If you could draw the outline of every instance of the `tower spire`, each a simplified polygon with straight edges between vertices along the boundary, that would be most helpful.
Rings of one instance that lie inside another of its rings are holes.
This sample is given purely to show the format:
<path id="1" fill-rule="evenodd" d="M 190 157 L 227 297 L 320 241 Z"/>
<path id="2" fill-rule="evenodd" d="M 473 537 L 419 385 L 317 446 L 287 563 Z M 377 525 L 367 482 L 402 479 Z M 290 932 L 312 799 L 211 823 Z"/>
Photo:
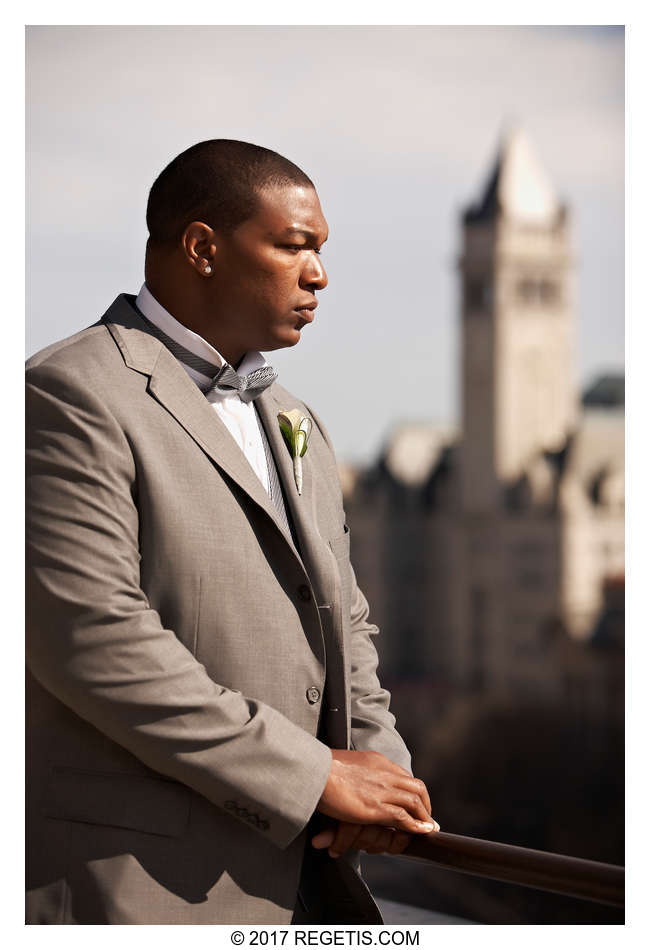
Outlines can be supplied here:
<path id="1" fill-rule="evenodd" d="M 522 224 L 551 225 L 556 219 L 561 207 L 555 191 L 528 138 L 518 123 L 511 123 L 502 135 L 496 159 L 480 199 L 467 210 L 464 221 L 471 223 L 490 220 L 500 215 Z"/>

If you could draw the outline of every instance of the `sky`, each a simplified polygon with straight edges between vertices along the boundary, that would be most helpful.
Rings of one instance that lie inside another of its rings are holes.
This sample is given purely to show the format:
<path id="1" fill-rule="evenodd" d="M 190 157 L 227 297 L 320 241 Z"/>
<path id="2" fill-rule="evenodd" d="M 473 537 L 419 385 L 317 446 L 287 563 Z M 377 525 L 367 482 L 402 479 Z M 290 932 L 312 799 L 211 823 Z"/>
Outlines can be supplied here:
<path id="1" fill-rule="evenodd" d="M 365 464 L 372 462 L 392 428 L 399 422 L 429 420 L 446 427 L 460 423 L 458 261 L 461 211 L 479 196 L 493 163 L 501 134 L 515 123 L 524 128 L 561 199 L 570 207 L 575 258 L 577 384 L 584 386 L 602 372 L 624 370 L 624 32 L 622 27 L 250 26 L 40 26 L 27 29 L 27 285 L 26 356 L 96 321 L 120 292 L 137 293 L 142 282 L 147 194 L 153 179 L 176 154 L 197 141 L 218 137 L 243 139 L 275 149 L 301 166 L 316 184 L 331 233 L 321 257 L 330 277 L 313 324 L 304 330 L 299 346 L 270 355 L 281 383 L 314 408 L 326 423 L 340 459 Z"/>

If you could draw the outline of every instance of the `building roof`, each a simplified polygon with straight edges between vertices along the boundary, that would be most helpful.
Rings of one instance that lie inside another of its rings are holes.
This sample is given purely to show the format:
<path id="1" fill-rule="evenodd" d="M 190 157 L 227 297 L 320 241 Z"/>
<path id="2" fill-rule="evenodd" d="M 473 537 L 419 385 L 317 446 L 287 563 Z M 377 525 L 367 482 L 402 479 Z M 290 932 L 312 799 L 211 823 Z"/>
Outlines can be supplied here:
<path id="1" fill-rule="evenodd" d="M 525 134 L 521 129 L 515 128 L 507 133 L 500 144 L 496 160 L 481 198 L 464 213 L 467 223 L 491 220 L 500 214 L 525 224 L 548 225 L 553 223 L 562 208 L 545 170 L 539 162 Z"/>
<path id="2" fill-rule="evenodd" d="M 625 404 L 625 377 L 621 374 L 600 375 L 583 393 L 582 402 L 585 407 L 623 408 Z"/>
<path id="3" fill-rule="evenodd" d="M 452 427 L 441 426 L 426 422 L 404 422 L 395 426 L 386 443 L 382 455 L 384 464 L 387 470 L 396 482 L 411 487 L 422 487 L 430 477 L 433 470 L 439 461 L 445 448 L 457 439 L 457 432 Z"/>
<path id="4" fill-rule="evenodd" d="M 596 407 L 584 407 L 578 428 L 570 438 L 567 447 L 566 458 L 561 477 L 566 488 L 579 486 L 586 498 L 591 498 L 592 503 L 620 509 L 624 503 L 625 422 L 622 410 Z"/>

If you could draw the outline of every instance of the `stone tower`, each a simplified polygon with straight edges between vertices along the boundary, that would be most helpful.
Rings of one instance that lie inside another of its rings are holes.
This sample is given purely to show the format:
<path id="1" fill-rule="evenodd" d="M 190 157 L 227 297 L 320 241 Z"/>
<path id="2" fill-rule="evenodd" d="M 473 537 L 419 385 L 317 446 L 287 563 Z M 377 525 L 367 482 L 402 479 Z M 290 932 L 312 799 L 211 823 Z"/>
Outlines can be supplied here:
<path id="1" fill-rule="evenodd" d="M 568 236 L 568 217 L 522 131 L 513 130 L 504 137 L 482 198 L 465 212 L 463 249 L 460 264 L 462 283 L 462 385 L 463 403 L 462 508 L 468 513 L 487 514 L 499 507 L 503 484 L 516 479 L 539 449 L 560 449 L 575 422 L 577 409 L 572 340 L 574 323 L 570 274 L 572 265 Z"/>

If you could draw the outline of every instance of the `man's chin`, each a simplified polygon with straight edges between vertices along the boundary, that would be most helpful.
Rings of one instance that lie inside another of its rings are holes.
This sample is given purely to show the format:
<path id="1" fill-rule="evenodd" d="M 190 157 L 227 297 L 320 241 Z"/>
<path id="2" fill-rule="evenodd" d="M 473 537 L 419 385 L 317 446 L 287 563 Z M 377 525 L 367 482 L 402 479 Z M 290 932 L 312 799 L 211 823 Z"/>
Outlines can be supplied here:
<path id="1" fill-rule="evenodd" d="M 290 348 L 295 346 L 300 342 L 301 336 L 301 331 L 297 329 L 293 329 L 286 333 L 280 338 L 276 337 L 274 340 L 269 342 L 262 350 L 264 352 L 268 352 L 284 348 Z"/>

